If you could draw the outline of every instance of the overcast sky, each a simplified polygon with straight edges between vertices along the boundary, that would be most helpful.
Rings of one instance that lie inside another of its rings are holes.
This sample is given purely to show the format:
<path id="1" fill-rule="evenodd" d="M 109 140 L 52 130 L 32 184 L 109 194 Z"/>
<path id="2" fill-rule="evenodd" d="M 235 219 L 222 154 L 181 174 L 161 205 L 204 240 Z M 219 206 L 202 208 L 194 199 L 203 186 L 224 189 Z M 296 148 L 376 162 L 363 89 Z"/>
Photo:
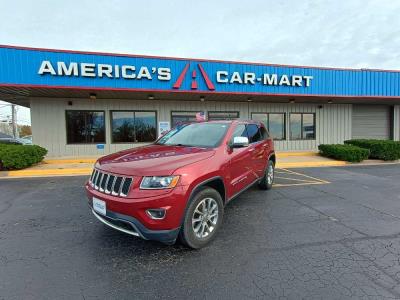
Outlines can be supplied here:
<path id="1" fill-rule="evenodd" d="M 366 68 L 400 69 L 400 0 L 384 0 L 288 1 L 265 0 L 255 1 L 225 0 L 221 1 L 213 0 L 192 1 L 188 0 L 104 1 L 96 0 L 90 1 L 15 0 L 2 2 L 0 12 L 0 44 L 6 44 L 38 47 L 140 54 L 262 62 L 282 64 Z M 26 110 L 20 110 L 21 118 L 26 119 L 30 116 Z M 0 103 L 0 116 L 6 113 Z"/>

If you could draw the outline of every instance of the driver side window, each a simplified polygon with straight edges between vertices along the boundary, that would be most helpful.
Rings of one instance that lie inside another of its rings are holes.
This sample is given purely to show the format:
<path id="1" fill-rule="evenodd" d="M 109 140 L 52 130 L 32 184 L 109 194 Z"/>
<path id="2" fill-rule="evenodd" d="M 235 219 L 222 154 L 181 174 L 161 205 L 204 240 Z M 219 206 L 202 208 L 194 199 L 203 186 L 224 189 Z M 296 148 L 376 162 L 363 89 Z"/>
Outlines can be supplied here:
<path id="1" fill-rule="evenodd" d="M 241 124 L 237 125 L 233 133 L 232 134 L 230 141 L 232 144 L 234 137 L 248 137 L 246 129 L 246 126 L 244 124 Z"/>

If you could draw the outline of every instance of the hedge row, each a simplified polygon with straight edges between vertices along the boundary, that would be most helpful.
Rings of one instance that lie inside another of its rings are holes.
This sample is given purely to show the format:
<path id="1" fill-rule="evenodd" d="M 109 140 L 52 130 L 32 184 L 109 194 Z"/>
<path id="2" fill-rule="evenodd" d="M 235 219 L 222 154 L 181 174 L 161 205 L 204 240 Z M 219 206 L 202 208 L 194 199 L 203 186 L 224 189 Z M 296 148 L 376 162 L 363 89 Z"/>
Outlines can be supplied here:
<path id="1" fill-rule="evenodd" d="M 0 169 L 20 169 L 25 168 L 42 161 L 44 157 L 47 153 L 46 149 L 36 145 L 20 145 L 4 144 L 0 144 Z"/>
<path id="2" fill-rule="evenodd" d="M 369 158 L 375 159 L 379 159 L 387 161 L 390 160 L 396 160 L 400 159 L 400 142 L 396 141 L 388 140 L 384 140 L 362 139 L 355 139 L 349 140 L 343 142 L 348 145 L 352 145 L 367 149 L 370 151 Z"/>
<path id="3" fill-rule="evenodd" d="M 369 154 L 369 150 L 365 149 L 355 146 L 351 145 L 333 144 L 322 144 L 318 146 L 321 155 L 324 156 L 340 160 L 352 162 L 360 162 L 368 158 Z"/>

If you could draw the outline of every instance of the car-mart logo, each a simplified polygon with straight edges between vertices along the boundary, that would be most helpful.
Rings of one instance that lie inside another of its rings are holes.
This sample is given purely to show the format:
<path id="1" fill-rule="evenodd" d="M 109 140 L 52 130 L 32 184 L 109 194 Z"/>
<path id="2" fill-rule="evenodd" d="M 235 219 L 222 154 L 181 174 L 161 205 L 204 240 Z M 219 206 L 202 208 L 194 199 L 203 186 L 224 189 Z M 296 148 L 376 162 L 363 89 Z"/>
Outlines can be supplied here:
<path id="1" fill-rule="evenodd" d="M 215 86 L 214 85 L 209 78 L 207 73 L 206 72 L 203 68 L 201 64 L 197 64 L 197 67 L 201 74 L 204 80 L 206 85 L 209 90 L 215 90 Z M 176 81 L 173 86 L 174 89 L 180 89 L 184 79 L 187 72 L 190 67 L 190 63 L 187 63 L 186 65 L 178 77 Z M 196 68 L 191 71 L 192 82 L 191 80 L 191 89 L 194 90 L 198 89 L 197 74 Z"/>
<path id="2" fill-rule="evenodd" d="M 150 66 L 119 65 L 71 62 L 67 63 L 60 61 L 53 63 L 47 60 L 43 60 L 39 66 L 38 74 L 42 76 L 48 75 L 55 76 L 102 78 L 136 80 L 146 80 L 171 81 L 171 68 L 167 67 Z M 237 71 L 217 70 L 214 77 L 215 85 L 205 70 L 201 63 L 195 63 L 192 69 L 191 65 L 188 61 L 171 87 L 180 90 L 189 70 L 191 74 L 191 82 L 190 87 L 193 91 L 199 89 L 198 77 L 202 77 L 208 90 L 212 91 L 216 90 L 215 84 L 220 85 L 250 85 L 279 86 L 310 87 L 313 76 L 292 74 L 294 75 L 271 73 L 260 73 L 244 71 Z"/>

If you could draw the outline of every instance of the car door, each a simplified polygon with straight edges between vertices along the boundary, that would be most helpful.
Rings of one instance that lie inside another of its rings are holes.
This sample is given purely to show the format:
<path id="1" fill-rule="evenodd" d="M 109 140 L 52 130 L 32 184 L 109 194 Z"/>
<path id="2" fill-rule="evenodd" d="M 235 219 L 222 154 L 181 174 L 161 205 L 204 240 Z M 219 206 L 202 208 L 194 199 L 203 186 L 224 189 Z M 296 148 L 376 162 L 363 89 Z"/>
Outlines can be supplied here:
<path id="1" fill-rule="evenodd" d="M 228 152 L 229 158 L 229 178 L 230 196 L 232 196 L 239 192 L 246 187 L 256 179 L 252 170 L 252 164 L 250 163 L 252 155 L 251 151 L 249 151 L 249 147 L 234 148 L 230 148 Z M 239 136 L 248 137 L 245 124 L 238 124 L 234 130 L 229 141 L 233 141 L 233 138 Z"/>
<path id="2" fill-rule="evenodd" d="M 252 166 L 252 170 L 255 174 L 256 177 L 262 177 L 266 166 L 267 156 L 269 146 L 268 141 L 264 138 L 266 138 L 266 131 L 264 127 L 265 132 L 262 131 L 261 125 L 255 124 L 247 124 L 246 127 L 249 138 L 249 152 L 251 152 L 251 159 L 250 161 Z"/>

